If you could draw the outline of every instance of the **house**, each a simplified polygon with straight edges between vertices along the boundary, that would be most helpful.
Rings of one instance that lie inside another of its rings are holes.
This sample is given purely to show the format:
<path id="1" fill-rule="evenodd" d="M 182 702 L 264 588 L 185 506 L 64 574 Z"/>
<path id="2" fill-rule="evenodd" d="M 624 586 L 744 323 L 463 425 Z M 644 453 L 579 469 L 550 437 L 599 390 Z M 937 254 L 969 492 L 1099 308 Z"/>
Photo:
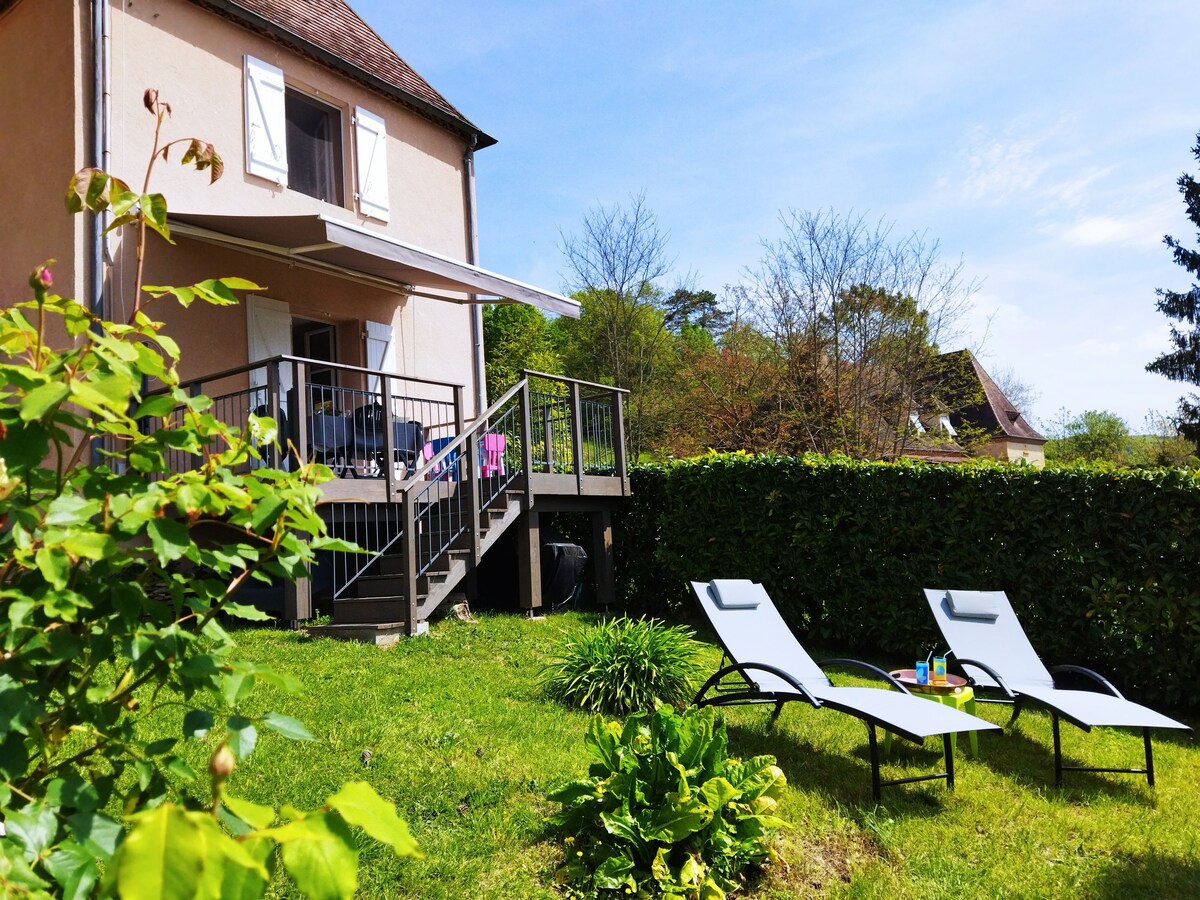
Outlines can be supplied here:
<path id="1" fill-rule="evenodd" d="M 8 229 L 0 286 L 5 302 L 24 298 L 26 272 L 40 261 L 56 256 L 56 289 L 119 321 L 132 311 L 133 243 L 94 219 L 58 215 L 69 174 L 89 163 L 140 186 L 154 138 L 154 121 L 142 103 L 149 87 L 173 108 L 163 138 L 196 137 L 214 144 L 226 166 L 216 184 L 172 162 L 154 168 L 152 189 L 167 196 L 173 245 L 156 241 L 146 261 L 146 284 L 182 284 L 233 274 L 262 285 L 238 307 L 154 305 L 181 347 L 184 375 L 232 422 L 257 412 L 275 415 L 299 455 L 324 459 L 341 475 L 326 490 L 329 527 L 370 550 L 370 556 L 329 558 L 287 598 L 284 619 L 304 620 L 321 608 L 332 610 L 335 631 L 378 641 L 417 631 L 452 590 L 470 587 L 474 567 L 504 529 L 521 528 L 522 604 L 531 611 L 539 606 L 539 514 L 564 509 L 591 515 L 599 592 L 611 594 L 611 509 L 627 491 L 619 391 L 560 378 L 534 391 L 526 379 L 491 409 L 486 404 L 480 310 L 483 302 L 522 302 L 562 315 L 578 316 L 576 301 L 478 267 L 473 154 L 496 143 L 418 74 L 341 0 L 0 0 L 1 118 L 5 125 L 0 177 L 10 188 L 11 215 L 22 227 Z"/>
<path id="2" fill-rule="evenodd" d="M 968 349 L 939 355 L 933 374 L 922 389 L 924 406 L 913 405 L 902 456 L 936 462 L 961 462 L 973 456 L 986 456 L 1008 462 L 1021 462 L 1040 467 L 1045 465 L 1044 446 L 1046 439 L 1033 428 Z"/>
<path id="3" fill-rule="evenodd" d="M 923 408 L 912 402 L 903 434 L 902 449 L 898 455 L 906 458 L 923 460 L 934 463 L 961 463 L 971 459 L 971 454 L 958 441 L 958 434 L 952 423 L 949 408 L 935 399 L 927 399 L 927 407 Z"/>
<path id="4" fill-rule="evenodd" d="M 1045 464 L 1044 446 L 1047 439 L 1035 430 L 989 375 L 972 353 L 966 349 L 941 355 L 942 370 L 958 373 L 954 376 L 970 386 L 966 402 L 960 404 L 949 414 L 950 424 L 956 428 L 970 427 L 983 436 L 975 451 L 976 455 L 988 456 L 1007 462 L 1023 462 L 1039 467 Z"/>

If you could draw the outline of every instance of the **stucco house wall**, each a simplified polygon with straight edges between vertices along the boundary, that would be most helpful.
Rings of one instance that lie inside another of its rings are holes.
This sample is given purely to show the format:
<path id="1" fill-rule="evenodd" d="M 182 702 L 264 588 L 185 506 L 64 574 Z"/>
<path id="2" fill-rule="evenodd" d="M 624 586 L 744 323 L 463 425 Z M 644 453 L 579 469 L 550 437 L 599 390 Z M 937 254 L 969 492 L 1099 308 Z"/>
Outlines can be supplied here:
<path id="1" fill-rule="evenodd" d="M 457 260 L 471 261 L 466 137 L 306 55 L 190 0 L 113 0 L 109 4 L 109 170 L 140 190 L 153 141 L 154 120 L 142 104 L 145 89 L 156 88 L 174 112 L 163 128 L 163 140 L 195 136 L 213 144 L 225 162 L 225 174 L 217 183 L 178 164 L 181 149 L 156 164 L 150 189 L 165 194 L 172 214 L 271 216 L 322 214 Z M 91 4 L 80 0 L 0 0 L 0 119 L 4 128 L 0 172 L 20 226 L 8 228 L 0 266 L 0 294 L 7 303 L 27 298 L 26 278 L 34 265 L 55 256 L 56 290 L 87 302 L 88 217 L 66 215 L 62 202 L 70 175 L 88 160 L 91 137 Z M 265 286 L 261 296 L 288 304 L 293 317 L 337 325 L 338 362 L 366 366 L 365 323 L 376 322 L 392 327 L 396 371 L 463 385 L 468 416 L 474 413 L 473 307 L 408 295 L 398 290 L 326 274 L 179 236 L 173 247 L 152 235 L 147 253 L 146 284 L 185 284 L 204 278 L 237 274 Z M 247 172 L 245 78 L 247 55 L 282 69 L 287 84 L 341 111 L 343 204 L 330 204 Z M 188 376 L 244 364 L 248 359 L 247 310 L 196 305 L 185 311 L 168 299 L 152 306 L 180 343 Z M 387 132 L 388 213 L 386 223 L 359 213 L 355 197 L 354 107 L 361 107 L 382 118 Z M 130 234 L 113 234 L 107 239 L 109 316 L 122 320 L 131 312 L 135 255 Z"/>
<path id="2" fill-rule="evenodd" d="M 66 296 L 79 296 L 83 289 L 82 257 L 86 223 L 65 213 L 63 201 L 70 175 L 78 168 L 87 134 L 77 112 L 83 87 L 80 69 L 80 17 L 85 14 L 75 2 L 62 1 L 48 4 L 20 3 L 5 8 L 0 2 L 0 184 L 4 184 L 6 213 L 0 256 L 0 301 L 6 305 L 31 298 L 27 280 L 34 266 L 54 257 L 55 291 Z"/>
<path id="3" fill-rule="evenodd" d="M 225 176 L 215 183 L 174 163 L 156 165 L 153 188 L 164 193 L 174 213 L 258 215 L 327 214 L 457 259 L 468 259 L 464 162 L 465 142 L 434 123 L 291 50 L 183 0 L 160 0 L 113 8 L 112 41 L 113 98 L 112 129 L 113 170 L 139 180 L 153 139 L 153 120 L 142 104 L 144 89 L 155 86 L 174 112 L 164 130 L 166 137 L 198 137 L 213 144 L 225 160 Z M 154 241 L 147 271 L 148 283 L 180 283 L 220 275 L 241 275 L 266 286 L 262 296 L 289 304 L 293 315 L 338 326 L 339 362 L 364 366 L 363 335 L 367 320 L 392 326 L 399 372 L 472 385 L 470 307 L 396 293 L 183 239 L 172 249 Z M 287 83 L 342 111 L 343 206 L 335 206 L 246 172 L 244 85 L 246 55 L 282 68 Z M 245 311 L 193 307 L 184 313 L 166 302 L 155 311 L 178 334 L 189 374 L 222 369 L 245 362 L 247 345 Z M 386 224 L 359 214 L 354 208 L 353 147 L 350 114 L 358 105 L 382 117 L 386 123 L 389 214 Z M 127 285 L 133 262 L 127 245 L 118 256 L 117 279 Z M 127 286 L 120 302 L 130 304 Z"/>
<path id="4" fill-rule="evenodd" d="M 1045 467 L 1044 443 L 1018 441 L 1014 440 L 998 440 L 989 443 L 983 450 L 983 454 L 1003 461 L 1014 462 L 1023 462 L 1038 467 Z"/>

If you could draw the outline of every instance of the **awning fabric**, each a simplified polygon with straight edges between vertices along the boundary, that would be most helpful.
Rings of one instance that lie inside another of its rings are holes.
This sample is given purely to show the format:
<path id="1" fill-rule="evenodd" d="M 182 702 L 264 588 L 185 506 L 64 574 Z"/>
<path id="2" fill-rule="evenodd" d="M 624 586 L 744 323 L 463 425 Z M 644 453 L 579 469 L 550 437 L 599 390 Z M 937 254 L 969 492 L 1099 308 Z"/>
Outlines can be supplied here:
<path id="1" fill-rule="evenodd" d="M 571 299 L 395 239 L 370 230 L 321 215 L 255 216 L 174 214 L 169 218 L 173 233 L 212 243 L 238 247 L 286 260 L 308 262 L 386 282 L 407 293 L 455 303 L 516 301 L 526 303 L 550 312 L 576 318 L 580 315 L 580 304 Z M 475 299 L 458 296 L 448 296 L 428 291 L 475 294 Z"/>

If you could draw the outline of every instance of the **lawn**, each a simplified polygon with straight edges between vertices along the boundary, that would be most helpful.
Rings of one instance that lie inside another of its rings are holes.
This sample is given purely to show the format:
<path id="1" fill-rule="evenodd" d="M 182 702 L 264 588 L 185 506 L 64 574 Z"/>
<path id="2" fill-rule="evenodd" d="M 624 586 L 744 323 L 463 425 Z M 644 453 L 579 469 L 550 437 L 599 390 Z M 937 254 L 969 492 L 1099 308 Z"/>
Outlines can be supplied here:
<path id="1" fill-rule="evenodd" d="M 406 817 L 426 857 L 399 861 L 367 839 L 362 846 L 361 897 L 484 898 L 554 898 L 553 875 L 562 847 L 543 822 L 555 807 L 544 799 L 548 788 L 586 773 L 585 714 L 564 710 L 542 697 L 537 673 L 559 641 L 592 625 L 594 617 L 571 613 L 536 621 L 505 615 L 483 616 L 477 625 L 451 620 L 435 624 L 428 635 L 385 650 L 285 632 L 250 630 L 237 634 L 244 656 L 300 678 L 306 693 L 292 697 L 266 687 L 253 694 L 251 713 L 277 709 L 301 718 L 318 740 L 292 743 L 269 731 L 233 777 L 232 788 L 250 800 L 312 808 L 346 780 L 366 779 Z M 980 734 L 980 760 L 966 756 L 966 741 L 959 741 L 954 794 L 937 782 L 884 789 L 882 806 L 872 803 L 865 728 L 853 717 L 792 703 L 771 732 L 764 707 L 727 711 L 732 755 L 774 754 L 790 782 L 778 813 L 795 825 L 776 844 L 788 864 L 768 872 L 744 895 L 751 898 L 820 897 L 1200 897 L 1200 824 L 1195 817 L 1200 751 L 1188 738 L 1163 733 L 1154 740 L 1158 786 L 1151 790 L 1139 776 L 1068 773 L 1065 788 L 1054 789 L 1049 717 L 1023 712 L 1013 733 Z M 1083 732 L 1063 726 L 1066 760 L 1106 766 L 1137 765 L 1141 754 L 1141 735 L 1110 730 Z M 932 739 L 923 750 L 901 741 L 883 777 L 924 774 L 941 763 Z M 1003 724 L 1006 711 L 987 706 L 981 714 Z M 714 669 L 720 652 L 709 644 L 705 661 Z"/>

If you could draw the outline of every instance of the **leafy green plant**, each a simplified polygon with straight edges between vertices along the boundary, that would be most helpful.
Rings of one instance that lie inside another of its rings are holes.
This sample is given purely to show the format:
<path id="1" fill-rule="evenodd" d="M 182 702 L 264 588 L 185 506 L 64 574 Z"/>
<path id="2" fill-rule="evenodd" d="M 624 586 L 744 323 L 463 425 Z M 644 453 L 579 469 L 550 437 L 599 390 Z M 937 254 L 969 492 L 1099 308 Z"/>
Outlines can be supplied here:
<path id="1" fill-rule="evenodd" d="M 277 435 L 272 419 L 252 416 L 243 429 L 212 416 L 210 399 L 185 390 L 178 375 L 179 349 L 139 301 L 128 324 L 105 321 L 77 302 L 54 294 L 49 263 L 30 277 L 33 298 L 0 311 L 0 777 L 0 893 L 85 897 L 96 891 L 128 897 L 258 897 L 267 889 L 277 855 L 299 888 L 312 896 L 349 897 L 356 886 L 357 839 L 352 826 L 408 856 L 417 849 L 394 809 L 365 784 L 347 784 L 316 811 L 276 810 L 240 800 L 228 790 L 228 777 L 257 744 L 260 727 L 291 739 L 312 740 L 302 723 L 281 713 L 242 714 L 245 701 L 259 681 L 295 691 L 295 680 L 239 658 L 220 616 L 262 620 L 266 615 L 231 599 L 246 580 L 302 577 L 318 549 L 354 549 L 328 538 L 316 507 L 327 468 L 301 464 L 292 471 L 249 465 Z M 136 192 L 106 173 L 85 168 L 72 179 L 67 210 L 111 211 L 113 228 L 129 227 L 136 237 L 138 294 L 147 228 L 170 239 L 162 195 Z M 159 146 L 158 136 L 170 109 L 148 90 L 145 104 L 157 122 L 148 172 L 175 144 L 186 144 L 182 162 L 219 176 L 221 163 L 212 146 L 192 138 Z M 220 278 L 184 288 L 145 288 L 152 298 L 173 295 L 185 306 L 197 299 L 216 304 L 236 303 L 235 289 L 257 287 L 243 279 Z M 180 744 L 217 736 L 207 785 L 190 769 Z M 151 727 L 168 705 L 179 712 L 183 727 L 167 735 Z M 192 471 L 172 472 L 166 462 L 171 451 L 183 451 L 197 460 Z"/>
<path id="2" fill-rule="evenodd" d="M 587 777 L 552 792 L 548 799 L 562 804 L 562 810 L 550 820 L 566 832 L 567 861 L 557 874 L 558 881 L 591 895 L 604 896 L 614 892 L 644 896 L 717 900 L 738 887 L 745 867 L 778 859 L 768 842 L 773 830 L 790 825 L 773 814 L 787 780 L 771 756 L 760 756 L 744 761 L 727 757 L 726 727 L 711 708 L 691 708 L 680 714 L 663 705 L 630 716 L 623 725 L 594 716 L 588 727 L 584 742 L 595 760 Z"/>
<path id="3" fill-rule="evenodd" d="M 695 657 L 701 646 L 693 639 L 694 632 L 684 626 L 671 626 L 652 620 L 623 617 L 602 623 L 581 638 L 567 641 L 542 672 L 542 681 L 549 695 L 560 702 L 590 711 L 622 716 L 634 711 L 648 709 L 657 701 L 679 707 L 691 702 L 694 695 L 694 682 L 701 671 Z"/>

